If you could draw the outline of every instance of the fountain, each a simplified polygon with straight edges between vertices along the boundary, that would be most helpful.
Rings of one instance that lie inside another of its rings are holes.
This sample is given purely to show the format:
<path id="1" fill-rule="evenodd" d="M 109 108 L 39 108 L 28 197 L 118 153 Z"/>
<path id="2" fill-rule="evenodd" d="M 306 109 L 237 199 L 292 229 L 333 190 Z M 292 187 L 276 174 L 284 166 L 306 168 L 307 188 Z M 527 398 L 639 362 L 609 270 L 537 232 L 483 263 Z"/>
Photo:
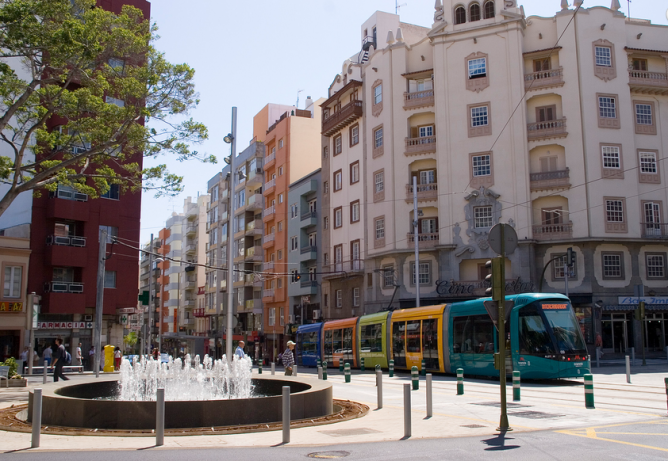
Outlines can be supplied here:
<path id="1" fill-rule="evenodd" d="M 206 355 L 201 363 L 198 356 L 193 360 L 187 355 L 184 361 L 177 359 L 161 364 L 149 357 L 133 364 L 124 359 L 119 374 L 106 374 L 83 383 L 69 384 L 59 387 L 60 383 L 44 386 L 42 402 L 42 425 L 78 428 L 140 430 L 155 428 L 155 394 L 159 387 L 165 388 L 165 428 L 206 428 L 226 426 L 263 424 L 281 421 L 282 407 L 281 394 L 283 386 L 290 386 L 292 419 L 316 418 L 329 415 L 333 412 L 332 386 L 328 382 L 282 376 L 258 375 L 253 377 L 250 359 L 235 359 L 229 364 L 225 358 L 215 361 Z M 28 422 L 32 413 L 33 392 L 29 394 Z"/>

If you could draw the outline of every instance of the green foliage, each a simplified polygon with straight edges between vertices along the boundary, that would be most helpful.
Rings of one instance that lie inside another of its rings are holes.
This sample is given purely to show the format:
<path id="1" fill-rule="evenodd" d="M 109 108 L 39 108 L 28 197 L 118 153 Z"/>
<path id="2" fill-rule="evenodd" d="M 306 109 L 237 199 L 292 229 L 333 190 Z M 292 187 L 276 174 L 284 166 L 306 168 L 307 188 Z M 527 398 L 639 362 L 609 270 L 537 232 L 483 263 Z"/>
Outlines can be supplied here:
<path id="1" fill-rule="evenodd" d="M 2 362 L 0 362 L 0 366 L 8 366 L 10 367 L 8 375 L 9 379 L 10 378 L 17 374 L 17 364 L 16 360 L 12 357 L 11 357 Z"/>
<path id="2" fill-rule="evenodd" d="M 139 338 L 136 332 L 133 331 L 124 336 L 123 341 L 127 348 L 128 346 L 133 353 L 135 349 L 135 345 L 137 344 Z"/>
<path id="3" fill-rule="evenodd" d="M 182 189 L 182 177 L 169 172 L 164 164 L 144 169 L 141 165 L 142 156 L 156 158 L 164 154 L 173 155 L 180 161 L 192 159 L 215 163 L 215 157 L 203 155 L 190 148 L 208 138 L 207 127 L 189 117 L 189 111 L 199 104 L 193 80 L 195 70 L 186 64 L 171 64 L 154 47 L 157 29 L 135 7 L 125 6 L 119 15 L 94 7 L 95 0 L 3 0 L 0 4 L 0 142 L 9 147 L 10 156 L 0 156 L 0 180 L 12 186 L 0 203 L 0 215 L 19 193 L 26 191 L 54 190 L 60 185 L 69 186 L 94 198 L 107 192 L 111 184 L 118 184 L 122 191 L 153 190 L 158 195 L 179 193 Z"/>

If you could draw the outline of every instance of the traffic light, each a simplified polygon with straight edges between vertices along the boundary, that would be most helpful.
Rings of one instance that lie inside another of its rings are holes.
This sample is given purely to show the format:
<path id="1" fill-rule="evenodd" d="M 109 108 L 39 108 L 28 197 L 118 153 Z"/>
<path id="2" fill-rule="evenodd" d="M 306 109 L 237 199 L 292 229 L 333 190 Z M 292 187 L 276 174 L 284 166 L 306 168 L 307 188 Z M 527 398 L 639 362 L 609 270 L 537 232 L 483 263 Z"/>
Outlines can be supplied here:
<path id="1" fill-rule="evenodd" d="M 569 268 L 572 268 L 575 264 L 575 260 L 576 256 L 574 251 L 573 250 L 570 246 L 567 250 L 567 259 L 566 263 Z"/>
<path id="2" fill-rule="evenodd" d="M 301 277 L 300 273 L 299 273 L 295 271 L 295 272 L 292 273 L 292 280 L 294 283 L 298 282 L 301 278 Z"/>
<path id="3" fill-rule="evenodd" d="M 488 261 L 485 265 L 489 272 L 489 274 L 485 277 L 485 281 L 489 283 L 490 287 L 486 289 L 486 295 L 491 296 L 494 301 L 505 301 L 505 282 L 503 274 L 503 270 L 504 258 L 500 257 L 496 257 Z"/>
<path id="4" fill-rule="evenodd" d="M 641 301 L 639 304 L 638 308 L 635 310 L 634 315 L 636 320 L 642 321 L 645 317 L 645 302 Z"/>

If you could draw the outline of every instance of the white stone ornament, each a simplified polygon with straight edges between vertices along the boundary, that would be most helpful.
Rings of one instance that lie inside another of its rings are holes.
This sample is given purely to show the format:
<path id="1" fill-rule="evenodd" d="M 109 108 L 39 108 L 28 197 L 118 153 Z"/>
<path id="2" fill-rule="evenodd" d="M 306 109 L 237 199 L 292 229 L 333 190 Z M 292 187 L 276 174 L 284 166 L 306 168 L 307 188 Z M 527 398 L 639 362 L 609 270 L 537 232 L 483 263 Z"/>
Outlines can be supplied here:
<path id="1" fill-rule="evenodd" d="M 562 10 L 568 10 L 569 8 L 568 0 L 561 0 L 561 6 Z"/>
<path id="2" fill-rule="evenodd" d="M 617 12 L 621 7 L 619 0 L 612 0 L 610 9 Z"/>
<path id="3" fill-rule="evenodd" d="M 397 30 L 396 36 L 396 40 L 398 43 L 402 43 L 404 41 L 403 37 L 402 30 L 403 29 L 399 28 Z"/>
<path id="4" fill-rule="evenodd" d="M 394 36 L 392 31 L 390 30 L 388 33 L 386 43 L 390 45 L 391 45 L 396 42 L 395 41 Z"/>
<path id="5" fill-rule="evenodd" d="M 435 5 L 434 22 L 443 22 L 444 20 L 444 13 L 442 4 L 441 0 L 435 0 Z"/>
<path id="6" fill-rule="evenodd" d="M 515 8 L 516 6 L 516 1 L 514 0 L 505 0 L 505 8 Z"/>

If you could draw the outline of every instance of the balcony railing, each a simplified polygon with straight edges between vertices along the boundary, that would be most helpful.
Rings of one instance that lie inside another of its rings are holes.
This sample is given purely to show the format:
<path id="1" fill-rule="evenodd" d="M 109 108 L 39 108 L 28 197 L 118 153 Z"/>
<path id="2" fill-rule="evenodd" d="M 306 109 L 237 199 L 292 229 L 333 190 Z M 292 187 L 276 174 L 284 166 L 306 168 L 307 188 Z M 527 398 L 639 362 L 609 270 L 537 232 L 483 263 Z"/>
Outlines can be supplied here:
<path id="1" fill-rule="evenodd" d="M 271 206 L 263 210 L 263 218 L 265 218 L 271 216 L 275 214 L 275 206 Z"/>
<path id="2" fill-rule="evenodd" d="M 52 281 L 47 283 L 46 291 L 49 291 L 55 293 L 67 293 L 82 294 L 84 291 L 84 287 L 83 283 L 77 282 L 68 282 Z"/>
<path id="3" fill-rule="evenodd" d="M 424 136 L 426 137 L 409 138 L 405 138 L 405 155 L 409 156 L 436 152 L 436 136 Z"/>
<path id="4" fill-rule="evenodd" d="M 527 124 L 528 137 L 529 141 L 557 137 L 563 137 L 567 136 L 566 125 L 566 117 L 561 119 Z"/>
<path id="5" fill-rule="evenodd" d="M 305 254 L 313 252 L 317 252 L 317 246 L 313 245 L 309 245 L 311 246 L 302 247 L 300 250 L 300 254 Z"/>
<path id="6" fill-rule="evenodd" d="M 310 211 L 301 215 L 301 221 L 303 221 L 307 220 L 311 218 L 317 218 L 317 212 L 315 211 Z"/>
<path id="7" fill-rule="evenodd" d="M 547 224 L 536 225 L 532 226 L 534 239 L 539 240 L 549 240 L 568 239 L 572 237 L 572 221 L 567 223 Z"/>
<path id="8" fill-rule="evenodd" d="M 262 203 L 262 196 L 259 194 L 253 194 L 252 196 L 248 198 L 246 206 L 247 206 L 247 210 L 257 210 L 261 209 Z"/>
<path id="9" fill-rule="evenodd" d="M 263 262 L 263 271 L 271 271 L 273 270 L 275 265 L 273 261 Z"/>
<path id="10" fill-rule="evenodd" d="M 249 300 L 246 300 L 244 306 L 245 304 L 245 310 L 247 311 L 251 311 L 254 309 L 255 305 L 255 300 L 253 299 Z"/>
<path id="11" fill-rule="evenodd" d="M 328 265 L 323 267 L 323 278 L 341 277 L 347 274 L 353 273 L 364 272 L 364 261 L 357 258 L 356 260 L 341 262 Z"/>
<path id="12" fill-rule="evenodd" d="M 322 134 L 328 137 L 351 123 L 363 115 L 363 104 L 361 100 L 355 100 L 344 106 L 338 111 L 333 113 L 327 118 L 322 121 Z"/>
<path id="13" fill-rule="evenodd" d="M 430 106 L 434 105 L 434 89 L 414 92 L 408 93 L 410 92 L 404 92 L 404 109 L 408 109 L 422 107 Z"/>
<path id="14" fill-rule="evenodd" d="M 274 242 L 275 238 L 275 234 L 273 233 L 265 235 L 263 237 L 262 243 L 265 244 L 269 242 Z"/>
<path id="15" fill-rule="evenodd" d="M 437 187 L 437 183 L 432 183 L 428 184 L 417 184 L 417 197 L 419 201 L 424 200 L 436 200 L 438 196 Z M 413 201 L 413 186 L 410 184 L 406 186 L 406 201 Z"/>
<path id="16" fill-rule="evenodd" d="M 205 317 L 205 309 L 203 308 L 197 308 L 193 310 L 193 315 L 196 317 Z"/>
<path id="17" fill-rule="evenodd" d="M 643 90 L 656 89 L 661 90 L 655 93 L 660 94 L 665 93 L 665 90 L 668 90 L 668 74 L 664 73 L 635 70 L 629 70 L 629 82 L 632 90 L 642 89 Z M 640 88 L 634 88 L 636 87 L 642 87 Z M 652 94 L 652 91 L 648 92 Z"/>
<path id="18" fill-rule="evenodd" d="M 275 290 L 273 289 L 266 289 L 262 291 L 263 295 L 263 298 L 273 298 L 275 295 Z"/>
<path id="19" fill-rule="evenodd" d="M 266 191 L 276 186 L 276 179 L 274 178 L 264 184 L 264 189 L 262 190 Z"/>
<path id="20" fill-rule="evenodd" d="M 569 174 L 569 169 L 567 168 L 564 170 L 552 171 L 548 172 L 534 173 L 530 173 L 530 184 L 531 190 L 538 190 L 555 188 L 560 187 L 570 187 Z"/>
<path id="21" fill-rule="evenodd" d="M 275 153 L 270 153 L 270 154 L 266 156 L 264 161 L 265 167 L 271 162 L 275 160 Z"/>
<path id="22" fill-rule="evenodd" d="M 418 239 L 418 244 L 419 248 L 433 248 L 439 244 L 439 233 L 417 233 Z M 415 238 L 415 234 L 411 233 L 407 233 L 407 239 L 408 247 L 412 248 L 414 246 Z"/>
<path id="23" fill-rule="evenodd" d="M 186 253 L 195 253 L 197 250 L 197 246 L 194 244 L 188 244 L 190 245 L 186 245 Z"/>
<path id="24" fill-rule="evenodd" d="M 318 282 L 314 280 L 302 280 L 300 283 L 300 287 L 303 288 L 308 288 L 312 287 L 317 288 L 318 286 Z"/>
<path id="25" fill-rule="evenodd" d="M 664 239 L 668 238 L 668 223 L 645 223 L 641 223 L 642 237 L 645 238 L 657 238 L 659 239 L 664 238 Z"/>
<path id="26" fill-rule="evenodd" d="M 57 236 L 53 235 L 47 237 L 47 245 L 73 246 L 76 247 L 86 247 L 86 237 L 66 236 Z"/>
<path id="27" fill-rule="evenodd" d="M 525 79 L 525 90 L 527 91 L 550 87 L 562 85 L 564 83 L 563 78 L 563 67 L 558 67 L 560 68 L 529 73 L 525 74 L 524 81 Z"/>

